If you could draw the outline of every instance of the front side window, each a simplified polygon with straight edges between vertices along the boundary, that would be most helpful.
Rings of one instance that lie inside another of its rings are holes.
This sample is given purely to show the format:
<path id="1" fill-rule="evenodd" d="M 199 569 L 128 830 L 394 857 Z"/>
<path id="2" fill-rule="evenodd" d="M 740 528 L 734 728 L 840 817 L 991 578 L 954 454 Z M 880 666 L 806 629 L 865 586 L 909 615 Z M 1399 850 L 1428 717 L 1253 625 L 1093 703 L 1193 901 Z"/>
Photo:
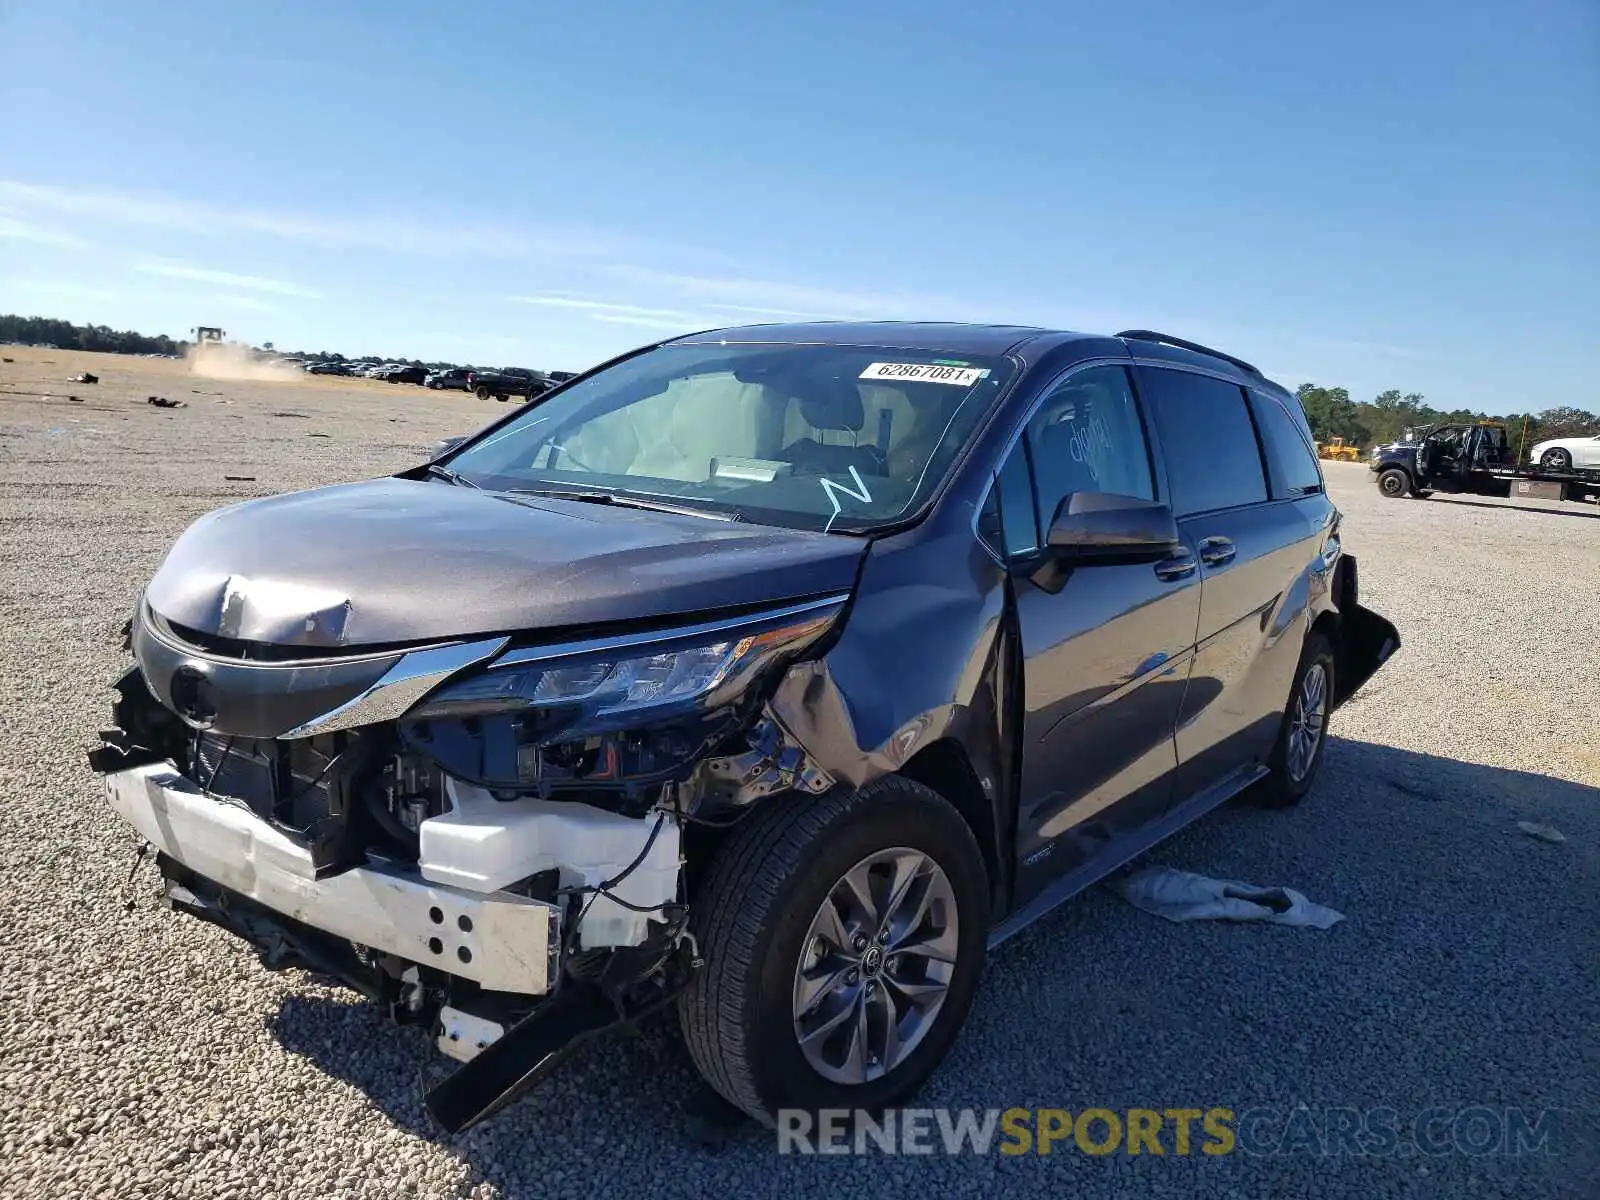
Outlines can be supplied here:
<path id="1" fill-rule="evenodd" d="M 1243 390 L 1238 385 L 1213 377 L 1169 368 L 1140 367 L 1141 387 L 1151 403 L 1166 465 L 1173 511 L 1178 517 L 1266 501 L 1268 496 L 1260 449 Z"/>
<path id="2" fill-rule="evenodd" d="M 448 465 L 479 487 L 516 492 L 606 491 L 621 497 L 652 498 L 754 522 L 838 532 L 862 532 L 912 514 L 937 490 L 979 422 L 1013 377 L 1014 367 L 1004 358 L 847 346 L 766 344 L 675 344 L 644 352 L 564 388 L 457 454 Z"/>
<path id="3" fill-rule="evenodd" d="M 1121 367 L 1095 367 L 1073 374 L 1050 390 L 1027 425 L 1025 440 L 1034 475 L 1038 528 L 1045 536 L 1062 502 L 1075 492 L 1109 493 L 1150 500 L 1155 498 L 1147 443 L 1127 371 Z"/>

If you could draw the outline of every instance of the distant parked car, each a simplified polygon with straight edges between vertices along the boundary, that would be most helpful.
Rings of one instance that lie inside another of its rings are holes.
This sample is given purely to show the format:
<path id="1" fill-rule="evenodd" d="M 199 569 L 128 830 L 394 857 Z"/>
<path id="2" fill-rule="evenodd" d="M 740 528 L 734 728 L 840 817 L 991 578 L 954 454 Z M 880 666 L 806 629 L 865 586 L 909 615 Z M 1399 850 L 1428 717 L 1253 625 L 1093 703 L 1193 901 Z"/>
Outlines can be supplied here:
<path id="1" fill-rule="evenodd" d="M 306 364 L 304 369 L 308 374 L 319 375 L 348 376 L 353 372 L 348 364 L 340 362 L 317 362 Z"/>
<path id="2" fill-rule="evenodd" d="M 424 382 L 428 388 L 436 390 L 470 390 L 469 378 L 472 373 L 470 368 L 451 368 L 446 370 L 430 373 Z"/>
<path id="3" fill-rule="evenodd" d="M 425 381 L 429 373 L 426 368 L 420 365 L 397 365 L 383 371 L 378 377 L 389 383 L 408 383 L 420 385 Z"/>
<path id="4" fill-rule="evenodd" d="M 561 371 L 546 371 L 546 376 L 555 384 L 563 383 L 577 377 L 577 372 Z"/>
<path id="5" fill-rule="evenodd" d="M 468 375 L 469 387 L 480 400 L 492 397 L 503 402 L 513 395 L 529 399 L 552 387 L 551 379 L 540 372 L 522 368 L 509 367 L 501 370 L 475 370 Z"/>

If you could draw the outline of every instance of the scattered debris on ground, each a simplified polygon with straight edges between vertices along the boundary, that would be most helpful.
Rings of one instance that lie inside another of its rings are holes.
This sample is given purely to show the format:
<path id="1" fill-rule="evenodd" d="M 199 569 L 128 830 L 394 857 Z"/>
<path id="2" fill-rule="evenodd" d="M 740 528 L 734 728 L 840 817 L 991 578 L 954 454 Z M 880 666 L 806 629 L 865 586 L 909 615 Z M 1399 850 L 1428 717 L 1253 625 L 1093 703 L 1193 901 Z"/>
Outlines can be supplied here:
<path id="1" fill-rule="evenodd" d="M 84 372 L 72 378 L 71 382 L 78 382 L 88 384 L 99 384 L 99 376 L 88 372 Z"/>
<path id="2" fill-rule="evenodd" d="M 68 395 L 67 400 L 73 403 L 83 403 L 82 399 L 74 394 L 72 395 Z"/>
<path id="3" fill-rule="evenodd" d="M 291 411 L 274 411 L 270 415 L 276 418 L 284 418 L 309 419 L 309 414 Z"/>
<path id="4" fill-rule="evenodd" d="M 316 432 L 312 432 L 306 436 L 313 438 L 327 438 L 331 436 L 326 433 Z"/>
<path id="5" fill-rule="evenodd" d="M 224 480 L 237 482 L 250 481 L 256 481 L 257 477 L 253 476 L 233 475 L 224 475 Z"/>
<path id="6" fill-rule="evenodd" d="M 1217 880 L 1195 873 L 1152 866 L 1112 881 L 1111 888 L 1137 908 L 1175 922 L 1202 920 L 1261 921 L 1286 925 L 1328 929 L 1345 918 L 1341 913 L 1309 901 L 1303 894 L 1288 888 L 1259 886 L 1233 881 Z"/>
<path id="7" fill-rule="evenodd" d="M 153 406 L 164 408 L 180 408 L 186 406 L 186 402 L 181 400 L 174 400 L 162 396 L 152 395 L 147 398 L 147 403 Z"/>
<path id="8" fill-rule="evenodd" d="M 7 363 L 12 363 L 16 360 L 10 357 L 0 357 L 0 362 Z"/>
<path id="9" fill-rule="evenodd" d="M 1568 840 L 1565 835 L 1551 826 L 1541 823 L 1523 820 L 1517 822 L 1517 828 L 1523 833 L 1531 837 L 1551 843 L 1563 843 Z"/>

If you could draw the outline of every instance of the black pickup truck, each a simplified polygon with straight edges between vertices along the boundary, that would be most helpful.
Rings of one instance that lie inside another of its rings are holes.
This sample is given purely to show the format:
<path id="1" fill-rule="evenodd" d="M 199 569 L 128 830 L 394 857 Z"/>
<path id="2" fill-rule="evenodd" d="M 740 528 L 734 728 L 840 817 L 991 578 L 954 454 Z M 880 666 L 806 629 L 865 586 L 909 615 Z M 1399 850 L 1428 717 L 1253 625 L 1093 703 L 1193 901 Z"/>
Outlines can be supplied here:
<path id="1" fill-rule="evenodd" d="M 549 389 L 553 385 L 551 380 L 541 372 L 520 368 L 505 368 L 500 370 L 481 369 L 472 371 L 467 378 L 468 388 L 480 399 L 494 398 L 503 402 L 514 396 L 530 399 Z"/>

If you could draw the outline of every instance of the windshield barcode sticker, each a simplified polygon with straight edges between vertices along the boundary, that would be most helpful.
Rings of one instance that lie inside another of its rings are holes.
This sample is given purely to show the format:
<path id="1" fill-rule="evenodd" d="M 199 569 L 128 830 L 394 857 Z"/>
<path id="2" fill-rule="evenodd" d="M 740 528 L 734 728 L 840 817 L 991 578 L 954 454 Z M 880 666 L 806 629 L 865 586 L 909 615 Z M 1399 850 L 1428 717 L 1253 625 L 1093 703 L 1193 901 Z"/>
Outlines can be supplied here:
<path id="1" fill-rule="evenodd" d="M 969 387 L 989 374 L 988 369 L 920 363 L 880 363 L 871 363 L 860 375 L 861 379 L 895 380 L 942 383 L 956 386 Z"/>

